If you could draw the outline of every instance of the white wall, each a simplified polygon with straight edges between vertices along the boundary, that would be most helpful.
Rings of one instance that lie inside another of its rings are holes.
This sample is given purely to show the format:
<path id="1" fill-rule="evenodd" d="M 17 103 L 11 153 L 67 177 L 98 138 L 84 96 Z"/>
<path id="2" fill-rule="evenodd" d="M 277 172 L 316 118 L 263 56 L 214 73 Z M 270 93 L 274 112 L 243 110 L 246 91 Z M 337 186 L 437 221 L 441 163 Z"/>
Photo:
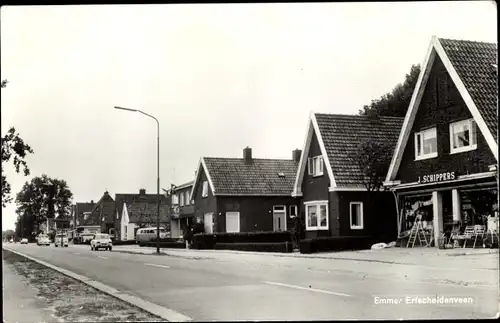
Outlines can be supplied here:
<path id="1" fill-rule="evenodd" d="M 129 223 L 127 226 L 127 235 L 126 239 L 129 240 L 134 240 L 135 238 L 135 228 L 138 226 L 134 223 Z"/>
<path id="2" fill-rule="evenodd" d="M 180 237 L 181 232 L 180 231 L 180 220 L 176 219 L 172 219 L 171 222 L 171 236 L 172 238 L 176 238 Z"/>

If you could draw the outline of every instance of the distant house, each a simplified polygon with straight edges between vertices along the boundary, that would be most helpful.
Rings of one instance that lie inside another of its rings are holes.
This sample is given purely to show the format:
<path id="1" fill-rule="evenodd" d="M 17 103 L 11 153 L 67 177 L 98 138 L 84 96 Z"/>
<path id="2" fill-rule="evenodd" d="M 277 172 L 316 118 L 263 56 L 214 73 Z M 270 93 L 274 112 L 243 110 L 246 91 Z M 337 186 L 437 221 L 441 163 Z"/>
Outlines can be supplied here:
<path id="1" fill-rule="evenodd" d="M 463 235 L 468 227 L 475 231 L 478 227 L 494 232 L 498 228 L 498 200 L 498 66 L 498 53 L 497 44 L 462 40 L 452 40 L 433 37 L 431 42 L 404 121 L 386 180 L 386 185 L 392 189 L 397 195 L 401 212 L 398 218 L 399 230 L 403 232 L 411 228 L 418 214 L 432 230 L 436 243 L 443 233 L 455 231 L 458 236 Z"/>
<path id="2" fill-rule="evenodd" d="M 171 198 L 171 208 L 172 212 L 171 223 L 171 237 L 177 238 L 184 235 L 189 226 L 193 223 L 194 219 L 194 200 L 191 199 L 191 194 L 192 188 L 194 181 L 191 181 L 178 186 L 173 186 L 170 190 L 166 191 Z"/>
<path id="3" fill-rule="evenodd" d="M 116 217 L 115 222 L 116 238 L 119 240 L 134 240 L 137 229 L 145 227 L 157 227 L 157 194 L 146 194 L 146 189 L 140 189 L 138 194 L 115 194 L 115 204 L 114 213 Z M 170 232 L 170 199 L 163 194 L 160 194 L 160 226 Z"/>
<path id="4" fill-rule="evenodd" d="M 223 232 L 284 231 L 291 227 L 291 218 L 297 215 L 297 208 L 298 200 L 292 197 L 291 195 L 301 151 L 297 150 L 293 151 L 293 159 L 268 159 L 252 158 L 252 149 L 247 147 L 243 151 L 243 158 L 220 158 L 202 157 L 198 166 L 195 180 L 192 188 L 191 197 L 195 202 L 195 220 L 199 223 L 203 222 L 206 233 Z"/>
<path id="5" fill-rule="evenodd" d="M 94 201 L 89 202 L 78 202 L 73 205 L 73 214 L 72 219 L 73 227 L 75 227 L 83 225 L 84 221 L 89 217 L 95 205 Z"/>
<path id="6" fill-rule="evenodd" d="M 396 211 L 395 200 L 391 192 L 387 191 L 378 192 L 370 192 L 370 194 L 379 194 L 376 198 L 380 208 L 372 209 L 365 207 L 369 197 L 362 172 L 353 158 L 360 144 L 369 139 L 394 147 L 403 121 L 402 118 L 385 117 L 375 118 L 367 116 L 311 113 L 306 136 L 305 144 L 297 173 L 292 196 L 302 197 L 301 217 L 305 219 L 306 237 L 311 238 L 325 236 L 390 236 L 395 238 L 396 232 Z"/>
<path id="7" fill-rule="evenodd" d="M 114 214 L 115 204 L 113 199 L 106 190 L 103 195 L 99 201 L 94 205 L 90 214 L 84 214 L 84 218 L 80 226 L 101 226 L 101 233 L 107 233 L 114 237 Z"/>

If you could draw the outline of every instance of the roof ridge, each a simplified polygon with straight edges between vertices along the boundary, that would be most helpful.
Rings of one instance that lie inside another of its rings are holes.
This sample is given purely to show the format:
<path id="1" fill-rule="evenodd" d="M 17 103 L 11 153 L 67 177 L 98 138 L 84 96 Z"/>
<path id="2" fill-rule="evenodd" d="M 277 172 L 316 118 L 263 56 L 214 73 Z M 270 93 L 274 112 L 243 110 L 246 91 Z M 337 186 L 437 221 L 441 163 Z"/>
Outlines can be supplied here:
<path id="1" fill-rule="evenodd" d="M 446 38 L 436 37 L 440 40 L 450 41 L 465 42 L 481 44 L 486 44 L 497 45 L 497 43 L 493 42 L 480 41 L 474 40 L 460 39 Z"/>
<path id="2" fill-rule="evenodd" d="M 366 118 L 370 118 L 370 117 L 366 115 L 352 114 L 348 114 L 330 113 L 315 113 L 315 115 L 327 115 L 331 116 L 350 117 L 357 117 Z M 400 119 L 404 119 L 404 117 L 388 116 L 379 116 L 379 118 L 387 118 Z"/>
<path id="3" fill-rule="evenodd" d="M 293 161 L 293 159 L 288 159 L 270 158 L 252 158 L 252 160 L 256 160 L 275 161 Z M 205 158 L 212 159 L 216 159 L 235 160 L 239 160 L 243 161 L 244 159 L 245 158 L 231 157 L 202 157 Z"/>

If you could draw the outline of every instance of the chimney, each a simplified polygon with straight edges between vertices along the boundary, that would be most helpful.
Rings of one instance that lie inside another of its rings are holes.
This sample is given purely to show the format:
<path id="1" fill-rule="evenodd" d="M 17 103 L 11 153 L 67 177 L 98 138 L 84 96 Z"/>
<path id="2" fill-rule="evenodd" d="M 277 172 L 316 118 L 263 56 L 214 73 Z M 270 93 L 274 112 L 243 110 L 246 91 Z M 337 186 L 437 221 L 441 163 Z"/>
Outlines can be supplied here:
<path id="1" fill-rule="evenodd" d="M 243 158 L 246 164 L 247 163 L 251 163 L 252 161 L 252 149 L 247 146 L 243 151 Z"/>
<path id="2" fill-rule="evenodd" d="M 301 158 L 302 151 L 298 149 L 296 149 L 292 151 L 292 160 L 298 163 L 300 162 L 300 158 Z"/>
<path id="3" fill-rule="evenodd" d="M 94 203 L 94 201 L 92 199 L 90 203 L 93 205 Z"/>
<path id="4" fill-rule="evenodd" d="M 146 194 L 146 190 L 142 188 L 142 189 L 139 190 L 139 194 L 141 195 L 145 195 Z"/>

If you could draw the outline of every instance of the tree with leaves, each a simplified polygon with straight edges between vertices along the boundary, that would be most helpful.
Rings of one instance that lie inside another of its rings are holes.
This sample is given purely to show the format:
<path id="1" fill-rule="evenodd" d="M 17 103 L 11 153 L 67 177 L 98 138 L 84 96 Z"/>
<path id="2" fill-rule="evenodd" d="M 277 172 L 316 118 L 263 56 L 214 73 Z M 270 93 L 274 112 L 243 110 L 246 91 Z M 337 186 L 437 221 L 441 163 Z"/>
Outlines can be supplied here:
<path id="1" fill-rule="evenodd" d="M 12 127 L 5 136 L 1 138 L 1 147 L 2 169 L 2 206 L 4 207 L 13 200 L 10 196 L 11 187 L 7 180 L 5 172 L 5 167 L 12 159 L 16 172 L 19 173 L 22 166 L 25 177 L 30 174 L 29 169 L 25 160 L 27 154 L 33 154 L 34 152 L 30 146 L 26 144 L 16 131 L 14 127 Z"/>
<path id="2" fill-rule="evenodd" d="M 378 142 L 372 139 L 367 139 L 369 140 L 360 143 L 357 148 L 352 157 L 353 164 L 357 166 L 361 178 L 368 192 L 378 192 L 382 186 L 389 167 L 392 156 L 392 148 L 387 144 Z"/>
<path id="3" fill-rule="evenodd" d="M 45 174 L 40 177 L 33 178 L 30 182 L 26 182 L 21 190 L 17 195 L 16 199 L 17 209 L 17 213 L 26 216 L 32 216 L 34 221 L 34 225 L 38 226 L 48 219 L 52 219 L 58 216 L 68 216 L 71 212 L 73 195 L 68 186 L 66 181 L 49 177 Z"/>
<path id="4" fill-rule="evenodd" d="M 392 92 L 383 95 L 380 99 L 372 100 L 371 105 L 365 105 L 359 112 L 360 115 L 373 115 L 399 117 L 405 117 L 415 87 L 421 70 L 420 65 L 412 65 L 410 72 L 406 76 L 404 82 L 396 85 Z"/>

